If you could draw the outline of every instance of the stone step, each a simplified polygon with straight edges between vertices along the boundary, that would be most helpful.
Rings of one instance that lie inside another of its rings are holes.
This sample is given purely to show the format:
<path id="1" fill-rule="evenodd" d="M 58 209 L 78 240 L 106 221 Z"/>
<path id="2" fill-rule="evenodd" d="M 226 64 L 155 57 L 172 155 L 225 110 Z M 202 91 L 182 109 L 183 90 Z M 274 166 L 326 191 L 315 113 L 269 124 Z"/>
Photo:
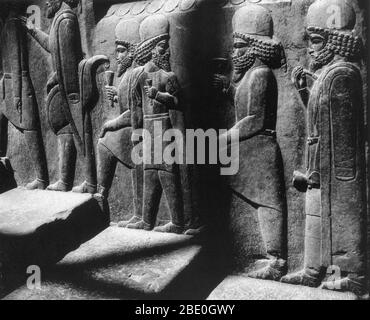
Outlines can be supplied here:
<path id="1" fill-rule="evenodd" d="M 7 192 L 0 195 L 0 263 L 3 282 L 1 286 L 6 287 L 8 282 L 13 284 L 15 275 L 25 275 L 27 267 L 31 265 L 43 266 L 53 264 L 59 261 L 68 253 L 76 249 L 84 242 L 89 240 L 107 227 L 108 222 L 97 202 L 91 195 L 45 191 L 30 191 L 18 188 Z"/>
<path id="2" fill-rule="evenodd" d="M 201 241 L 188 236 L 123 229 L 116 227 L 110 227 L 75 251 L 69 254 L 53 268 L 46 271 L 43 276 L 41 290 L 30 290 L 25 286 L 20 287 L 5 298 L 9 300 L 80 299 L 147 299 L 195 297 L 200 295 L 204 298 L 208 295 L 211 284 L 206 283 L 204 279 L 209 278 L 210 265 L 204 261 L 208 261 L 206 248 Z"/>
<path id="3" fill-rule="evenodd" d="M 253 279 L 249 278 L 244 275 L 232 275 L 225 278 L 213 291 L 206 300 L 355 300 L 357 299 L 355 295 L 351 293 L 343 293 L 301 286 L 290 285 L 278 282 Z"/>

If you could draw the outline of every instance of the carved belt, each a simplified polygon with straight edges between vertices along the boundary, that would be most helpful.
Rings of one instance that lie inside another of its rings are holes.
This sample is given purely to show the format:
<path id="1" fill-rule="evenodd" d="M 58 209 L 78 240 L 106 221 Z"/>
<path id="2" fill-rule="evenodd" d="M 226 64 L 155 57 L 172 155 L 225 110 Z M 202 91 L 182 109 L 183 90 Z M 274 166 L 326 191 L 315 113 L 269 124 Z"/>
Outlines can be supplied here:
<path id="1" fill-rule="evenodd" d="M 145 115 L 144 116 L 144 120 L 150 121 L 159 120 L 165 119 L 169 117 L 169 113 L 159 113 L 161 114 Z"/>
<path id="2" fill-rule="evenodd" d="M 316 144 L 320 141 L 320 137 L 309 137 L 307 140 L 307 144 L 311 146 L 311 145 L 315 145 Z"/>

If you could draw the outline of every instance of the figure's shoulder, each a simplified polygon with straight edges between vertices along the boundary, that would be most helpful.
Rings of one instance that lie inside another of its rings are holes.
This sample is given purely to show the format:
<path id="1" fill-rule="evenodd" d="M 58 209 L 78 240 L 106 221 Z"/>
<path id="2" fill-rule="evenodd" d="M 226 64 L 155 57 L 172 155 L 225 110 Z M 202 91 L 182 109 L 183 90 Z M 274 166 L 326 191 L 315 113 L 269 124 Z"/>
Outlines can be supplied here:
<path id="1" fill-rule="evenodd" d="M 78 23 L 77 15 L 71 10 L 70 9 L 66 9 L 59 13 L 58 16 L 55 17 L 56 24 L 59 24 L 63 22 L 76 23 Z"/>
<path id="2" fill-rule="evenodd" d="M 344 61 L 338 61 L 328 67 L 323 74 L 323 81 L 331 81 L 335 78 L 339 77 L 343 77 L 356 79 L 361 78 L 361 74 L 360 70 L 356 64 L 350 62 Z"/>

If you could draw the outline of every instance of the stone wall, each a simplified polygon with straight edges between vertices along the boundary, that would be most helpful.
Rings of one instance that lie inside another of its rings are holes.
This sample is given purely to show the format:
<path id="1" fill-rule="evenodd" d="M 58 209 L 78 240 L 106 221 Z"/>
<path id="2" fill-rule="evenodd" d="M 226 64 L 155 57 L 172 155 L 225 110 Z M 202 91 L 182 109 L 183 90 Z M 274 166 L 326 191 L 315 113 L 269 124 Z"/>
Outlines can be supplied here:
<path id="1" fill-rule="evenodd" d="M 179 79 L 185 105 L 188 126 L 196 128 L 230 128 L 234 110 L 226 110 L 215 105 L 210 84 L 212 75 L 212 58 L 229 58 L 232 45 L 232 28 L 231 21 L 234 11 L 249 1 L 237 0 L 162 0 L 129 2 L 108 0 L 104 1 L 85 0 L 79 11 L 83 40 L 83 46 L 86 56 L 101 54 L 107 55 L 111 60 L 111 70 L 115 70 L 115 26 L 122 20 L 136 19 L 140 22 L 147 16 L 154 13 L 162 13 L 169 17 L 171 29 L 172 66 Z M 306 139 L 306 112 L 291 81 L 291 72 L 297 64 L 308 65 L 307 40 L 305 36 L 305 17 L 312 0 L 265 0 L 249 2 L 258 2 L 270 10 L 274 21 L 274 36 L 282 42 L 287 58 L 287 71 L 282 68 L 274 71 L 278 83 L 279 99 L 277 126 L 277 138 L 282 151 L 286 191 L 288 221 L 287 226 L 288 258 L 290 270 L 297 270 L 303 263 L 304 226 L 304 196 L 294 189 L 291 182 L 294 169 L 304 171 L 304 158 Z M 29 39 L 31 77 L 36 90 L 51 181 L 55 181 L 58 170 L 58 166 L 56 137 L 49 128 L 46 118 L 45 102 L 46 98 L 45 85 L 51 70 L 50 58 L 40 48 L 34 40 Z M 242 203 L 234 209 L 236 215 L 231 220 L 231 233 L 219 234 L 223 237 L 231 237 L 234 244 L 233 256 L 239 268 L 246 267 L 249 257 L 263 251 L 256 218 L 253 214 L 245 211 Z M 212 168 L 200 168 L 201 197 L 202 201 L 201 210 L 210 222 L 229 220 L 229 210 L 220 210 L 220 191 L 214 183 L 219 181 Z M 115 180 L 110 200 L 112 220 L 116 221 L 132 216 L 132 194 L 129 170 L 120 166 L 115 176 Z M 9 139 L 9 154 L 18 184 L 23 185 L 31 179 L 32 167 L 22 135 L 11 127 Z M 95 143 L 103 123 L 119 114 L 119 108 L 109 108 L 103 89 L 100 89 L 101 97 L 92 114 Z M 367 31 L 365 1 L 354 2 L 358 16 L 356 29 L 365 44 Z M 76 171 L 76 185 L 82 181 L 80 158 Z M 162 202 L 161 219 L 168 219 L 167 207 Z M 42 17 L 42 30 L 49 30 L 50 22 Z M 364 79 L 367 78 L 365 61 L 362 67 Z M 42 1 L 35 1 L 31 3 L 39 5 Z M 104 79 L 99 79 L 102 88 Z"/>

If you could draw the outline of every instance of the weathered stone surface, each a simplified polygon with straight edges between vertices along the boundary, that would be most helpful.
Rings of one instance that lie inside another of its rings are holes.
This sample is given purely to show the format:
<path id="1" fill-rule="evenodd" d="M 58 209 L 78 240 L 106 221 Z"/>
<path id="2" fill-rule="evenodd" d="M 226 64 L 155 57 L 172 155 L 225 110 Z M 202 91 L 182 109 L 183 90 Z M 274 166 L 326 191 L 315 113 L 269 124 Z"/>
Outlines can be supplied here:
<path id="1" fill-rule="evenodd" d="M 220 283 L 218 287 L 210 294 L 207 300 L 355 300 L 356 296 L 351 293 L 338 293 L 319 289 L 297 286 L 289 285 L 271 281 L 265 281 L 253 279 L 242 276 L 234 275 L 236 276 L 230 276 Z"/>
<path id="2" fill-rule="evenodd" d="M 70 193 L 63 193 L 44 191 L 30 191 L 19 189 L 15 189 L 0 195 L 0 250 L 2 269 L 6 280 L 7 275 L 19 272 L 25 274 L 25 268 L 32 264 L 42 266 L 57 262 L 69 252 L 75 249 L 82 243 L 90 239 L 105 228 L 109 222 L 102 212 L 96 200 L 91 195 L 78 195 Z"/>
<path id="3" fill-rule="evenodd" d="M 197 243 L 192 237 L 124 229 L 115 227 L 110 227 L 75 251 L 69 254 L 53 268 L 45 271 L 41 290 L 29 290 L 25 285 L 6 297 L 6 299 L 79 299 L 95 298 L 102 299 L 110 298 L 131 299 L 137 297 L 146 298 L 153 297 L 157 298 L 166 296 L 170 298 L 171 287 L 176 283 L 177 288 L 180 282 L 186 283 L 190 281 L 189 277 L 193 278 L 192 282 L 205 276 L 204 269 L 198 265 L 203 253 L 202 245 Z M 195 272 L 190 275 L 187 269 L 194 269 Z M 197 293 L 181 293 L 196 296 L 202 289 Z"/>

